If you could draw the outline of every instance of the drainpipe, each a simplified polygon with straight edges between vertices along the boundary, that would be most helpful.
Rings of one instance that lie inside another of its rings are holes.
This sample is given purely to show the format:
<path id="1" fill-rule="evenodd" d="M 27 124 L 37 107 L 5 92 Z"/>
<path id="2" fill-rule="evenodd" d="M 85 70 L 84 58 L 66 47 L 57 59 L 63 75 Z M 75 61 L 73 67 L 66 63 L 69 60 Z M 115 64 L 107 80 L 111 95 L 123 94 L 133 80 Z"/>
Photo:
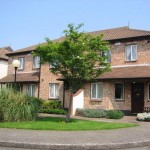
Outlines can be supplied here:
<path id="1" fill-rule="evenodd" d="M 65 88 L 66 84 L 64 80 L 63 82 L 64 83 L 63 86 L 63 109 L 65 106 Z"/>
<path id="2" fill-rule="evenodd" d="M 38 99 L 40 96 L 40 84 L 41 72 L 41 63 L 40 65 L 39 72 L 39 76 L 38 89 Z"/>

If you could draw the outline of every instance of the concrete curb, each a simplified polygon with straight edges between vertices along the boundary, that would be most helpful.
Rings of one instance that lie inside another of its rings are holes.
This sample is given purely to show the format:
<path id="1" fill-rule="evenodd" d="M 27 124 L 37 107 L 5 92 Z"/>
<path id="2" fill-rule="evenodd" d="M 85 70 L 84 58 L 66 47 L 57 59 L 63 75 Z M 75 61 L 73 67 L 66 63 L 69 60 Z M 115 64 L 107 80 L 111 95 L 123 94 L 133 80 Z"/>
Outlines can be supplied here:
<path id="1" fill-rule="evenodd" d="M 21 148 L 38 149 L 43 149 L 60 150 L 66 150 L 70 149 L 75 150 L 104 150 L 117 149 L 130 148 L 137 147 L 150 146 L 150 140 L 146 141 L 142 141 L 126 143 L 117 143 L 101 144 L 91 144 L 93 143 L 85 144 L 50 144 L 34 143 L 17 142 L 7 141 L 0 141 L 0 146 L 4 147 Z"/>

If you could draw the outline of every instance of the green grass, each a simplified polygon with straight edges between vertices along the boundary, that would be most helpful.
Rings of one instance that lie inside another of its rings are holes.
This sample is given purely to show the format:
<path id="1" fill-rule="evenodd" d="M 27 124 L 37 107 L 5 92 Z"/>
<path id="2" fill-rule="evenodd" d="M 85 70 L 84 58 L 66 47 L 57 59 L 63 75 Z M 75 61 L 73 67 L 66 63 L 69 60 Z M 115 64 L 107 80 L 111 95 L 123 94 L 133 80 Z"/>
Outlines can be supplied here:
<path id="1" fill-rule="evenodd" d="M 118 123 L 103 122 L 91 121 L 82 120 L 72 119 L 70 123 L 65 123 L 65 118 L 58 118 L 50 117 L 48 118 L 39 118 L 35 121 L 21 122 L 0 122 L 0 128 L 9 128 L 24 129 L 41 130 L 50 130 L 67 131 L 73 131 L 90 130 L 105 130 L 116 129 L 123 128 L 139 126 L 136 124 Z"/>

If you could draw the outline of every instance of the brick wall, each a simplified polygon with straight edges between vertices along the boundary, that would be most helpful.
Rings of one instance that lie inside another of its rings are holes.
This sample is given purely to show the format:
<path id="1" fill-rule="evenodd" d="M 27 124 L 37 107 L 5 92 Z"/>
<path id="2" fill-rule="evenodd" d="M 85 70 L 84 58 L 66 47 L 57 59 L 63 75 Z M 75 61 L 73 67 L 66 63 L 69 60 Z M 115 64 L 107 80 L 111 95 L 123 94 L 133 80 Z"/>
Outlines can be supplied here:
<path id="1" fill-rule="evenodd" d="M 84 106 L 85 108 L 96 109 L 116 109 L 127 110 L 131 110 L 131 88 L 130 83 L 126 82 L 124 84 L 124 89 L 125 93 L 124 96 L 124 100 L 115 100 L 115 81 L 105 81 L 107 82 L 103 82 L 103 98 L 99 100 L 92 100 L 91 98 L 90 91 L 91 85 L 92 84 L 88 83 L 84 86 L 85 91 L 84 95 L 85 93 L 85 99 Z M 120 80 L 119 82 L 121 82 Z"/>
<path id="2" fill-rule="evenodd" d="M 18 55 L 10 56 L 8 62 L 9 66 L 8 64 L 8 74 L 14 73 L 14 67 L 12 65 L 13 60 L 20 58 L 22 58 L 23 57 L 25 62 L 24 63 L 24 69 L 22 70 L 18 70 L 20 69 L 16 70 L 21 73 L 22 72 L 26 72 L 37 71 L 40 69 L 34 69 L 33 66 L 33 57 L 31 53 L 27 53 L 29 54 L 22 54 Z"/>
<path id="3" fill-rule="evenodd" d="M 49 98 L 49 84 L 52 83 L 59 83 L 59 100 L 63 101 L 63 82 L 61 81 L 56 80 L 60 77 L 55 75 L 50 71 L 49 66 L 49 64 L 47 63 L 42 65 L 41 66 L 41 72 L 40 87 L 40 98 L 42 98 L 46 100 L 50 99 Z"/>
<path id="4" fill-rule="evenodd" d="M 119 45 L 115 45 L 115 43 L 111 45 L 111 56 L 112 66 L 122 65 L 139 64 L 146 64 L 150 63 L 150 42 L 149 42 L 146 40 L 142 40 L 138 41 L 134 41 L 130 42 L 131 41 L 127 42 L 128 41 L 124 42 L 120 42 L 122 43 Z M 138 53 L 137 57 L 137 61 L 133 61 L 131 62 L 125 61 L 125 45 L 129 45 L 132 44 L 137 44 L 137 51 L 138 49 L 137 53 Z"/>

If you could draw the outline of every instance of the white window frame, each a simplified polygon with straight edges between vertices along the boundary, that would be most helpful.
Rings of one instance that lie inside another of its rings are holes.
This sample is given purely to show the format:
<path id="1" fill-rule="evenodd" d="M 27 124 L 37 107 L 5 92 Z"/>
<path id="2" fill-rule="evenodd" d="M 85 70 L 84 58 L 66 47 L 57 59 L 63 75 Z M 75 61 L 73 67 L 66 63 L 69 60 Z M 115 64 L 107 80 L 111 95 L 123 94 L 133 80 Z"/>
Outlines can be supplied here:
<path id="1" fill-rule="evenodd" d="M 33 68 L 37 69 L 40 68 L 40 57 L 38 56 L 34 56 L 33 59 Z"/>
<path id="2" fill-rule="evenodd" d="M 125 57 L 126 61 L 136 61 L 137 60 L 137 45 L 135 44 L 131 45 L 126 45 L 125 48 Z M 127 47 L 130 46 L 131 59 L 129 60 L 127 57 Z M 133 51 L 132 53 L 133 49 L 133 46 L 136 46 L 136 58 L 134 60 L 133 58 L 133 54 L 132 56 Z"/>
<path id="3" fill-rule="evenodd" d="M 29 96 L 34 97 L 35 95 L 35 84 L 29 84 L 28 87 L 28 94 Z M 30 92 L 29 91 L 30 89 L 32 91 Z M 30 93 L 32 94 L 30 95 L 29 93 Z M 33 89 L 34 87 L 34 91 Z"/>
<path id="4" fill-rule="evenodd" d="M 49 98 L 52 99 L 59 99 L 59 83 L 49 83 Z M 53 84 L 54 86 L 54 96 L 52 98 L 51 93 L 51 89 L 50 85 Z M 56 85 L 58 85 L 58 96 L 56 96 Z"/>
<path id="5" fill-rule="evenodd" d="M 20 66 L 18 68 L 19 70 L 23 70 L 24 68 L 24 57 L 19 57 L 21 58 L 18 58 L 19 63 L 20 61 Z"/>
<path id="6" fill-rule="evenodd" d="M 147 87 L 148 95 L 148 101 L 150 101 L 150 100 L 149 96 L 150 98 L 149 88 L 150 82 L 148 82 L 148 89 Z"/>
<path id="7" fill-rule="evenodd" d="M 121 94 L 123 94 L 121 99 L 119 99 L 115 97 L 115 100 L 122 100 L 120 101 L 124 100 L 124 83 L 122 82 L 115 82 L 115 88 L 117 83 L 118 85 L 118 83 L 123 85 L 123 93 Z M 116 93 L 116 88 L 115 91 Z"/>
<path id="8" fill-rule="evenodd" d="M 102 99 L 103 97 L 103 82 L 94 82 L 96 83 L 91 83 L 91 98 L 92 100 L 95 99 Z M 102 88 L 101 91 L 102 89 L 102 93 L 101 97 L 98 97 L 97 88 L 99 83 L 102 84 Z M 96 86 L 96 97 L 92 97 L 92 88 L 93 86 L 92 85 L 95 84 Z"/>

